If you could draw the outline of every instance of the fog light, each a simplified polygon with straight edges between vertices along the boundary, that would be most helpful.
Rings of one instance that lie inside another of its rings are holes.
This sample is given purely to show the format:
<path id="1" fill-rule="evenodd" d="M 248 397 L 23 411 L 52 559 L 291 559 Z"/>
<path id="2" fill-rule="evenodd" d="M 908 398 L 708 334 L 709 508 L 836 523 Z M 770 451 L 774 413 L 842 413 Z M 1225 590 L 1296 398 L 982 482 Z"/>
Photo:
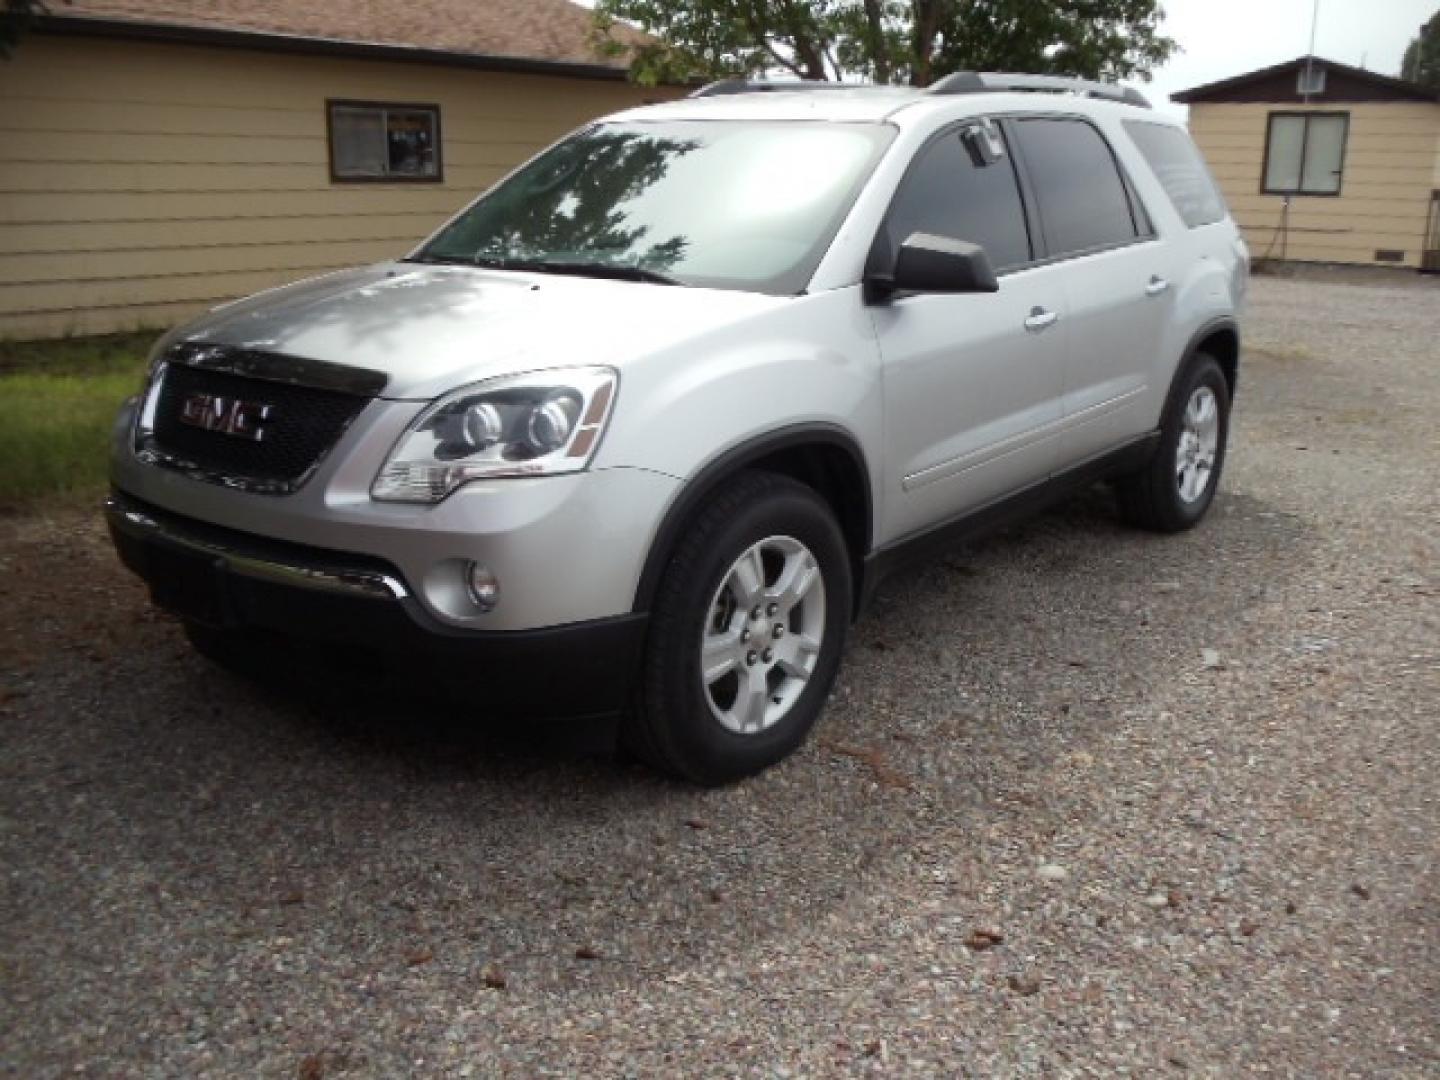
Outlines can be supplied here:
<path id="1" fill-rule="evenodd" d="M 467 584 L 471 598 L 480 610 L 488 612 L 497 606 L 500 596 L 500 586 L 497 578 L 490 569 L 482 564 L 471 562 L 468 567 Z"/>

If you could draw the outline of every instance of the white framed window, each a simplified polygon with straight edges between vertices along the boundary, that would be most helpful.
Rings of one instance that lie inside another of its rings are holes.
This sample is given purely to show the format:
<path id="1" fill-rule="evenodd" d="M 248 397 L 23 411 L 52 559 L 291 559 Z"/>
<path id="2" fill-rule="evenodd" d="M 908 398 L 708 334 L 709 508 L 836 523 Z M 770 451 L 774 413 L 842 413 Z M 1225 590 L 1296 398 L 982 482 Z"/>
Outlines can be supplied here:
<path id="1" fill-rule="evenodd" d="M 331 182 L 440 182 L 443 178 L 439 106 L 433 105 L 399 104 L 330 100 L 326 104 Z"/>
<path id="2" fill-rule="evenodd" d="M 1271 112 L 1268 118 L 1266 144 L 1261 193 L 1331 196 L 1340 195 L 1349 119 L 1349 113 L 1313 112 Z"/>

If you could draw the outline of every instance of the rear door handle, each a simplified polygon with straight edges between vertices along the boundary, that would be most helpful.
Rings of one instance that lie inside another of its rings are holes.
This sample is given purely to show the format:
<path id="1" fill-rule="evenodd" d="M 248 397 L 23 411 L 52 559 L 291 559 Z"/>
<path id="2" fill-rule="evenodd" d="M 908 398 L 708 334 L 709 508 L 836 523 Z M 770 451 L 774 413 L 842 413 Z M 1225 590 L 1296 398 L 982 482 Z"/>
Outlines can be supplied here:
<path id="1" fill-rule="evenodd" d="M 1147 296 L 1156 296 L 1165 292 L 1169 287 L 1169 281 L 1157 275 L 1152 275 L 1149 281 L 1145 287 L 1145 292 Z"/>
<path id="2" fill-rule="evenodd" d="M 1056 323 L 1060 317 L 1057 312 L 1049 311 L 1040 306 L 1034 306 L 1024 321 L 1024 325 L 1027 331 L 1039 333 L 1043 331 Z"/>

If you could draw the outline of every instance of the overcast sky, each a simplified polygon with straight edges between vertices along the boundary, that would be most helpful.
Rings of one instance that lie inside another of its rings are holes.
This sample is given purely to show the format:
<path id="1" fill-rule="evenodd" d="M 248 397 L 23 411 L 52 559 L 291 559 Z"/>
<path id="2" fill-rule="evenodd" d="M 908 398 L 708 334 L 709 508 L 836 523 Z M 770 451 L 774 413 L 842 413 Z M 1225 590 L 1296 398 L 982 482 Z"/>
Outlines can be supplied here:
<path id="1" fill-rule="evenodd" d="M 1166 14 L 1164 31 L 1182 48 L 1164 67 L 1156 70 L 1151 84 L 1136 84 L 1155 105 L 1183 114 L 1185 108 L 1167 103 L 1173 92 L 1296 58 L 1308 51 L 1313 0 L 1161 0 Z M 1440 0 L 1320 0 L 1315 49 L 1316 55 L 1392 76 L 1398 75 L 1404 49 L 1423 23 L 1440 8 Z"/>

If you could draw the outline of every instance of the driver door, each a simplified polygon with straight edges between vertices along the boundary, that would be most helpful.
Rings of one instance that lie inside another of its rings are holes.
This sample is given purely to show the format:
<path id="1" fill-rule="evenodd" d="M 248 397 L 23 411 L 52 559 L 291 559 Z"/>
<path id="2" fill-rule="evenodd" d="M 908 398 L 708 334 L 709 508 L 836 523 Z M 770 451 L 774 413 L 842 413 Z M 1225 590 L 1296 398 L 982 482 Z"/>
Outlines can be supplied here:
<path id="1" fill-rule="evenodd" d="M 1066 324 L 1066 296 L 1056 267 L 1037 266 L 1015 167 L 999 126 L 980 119 L 945 130 L 918 153 L 897 192 L 878 241 L 894 250 L 913 232 L 926 232 L 979 244 L 985 249 L 1000 282 L 998 293 L 910 295 L 871 308 L 882 357 L 885 394 L 885 517 L 877 540 L 883 544 L 915 534 L 1047 478 L 1061 459 Z"/>

